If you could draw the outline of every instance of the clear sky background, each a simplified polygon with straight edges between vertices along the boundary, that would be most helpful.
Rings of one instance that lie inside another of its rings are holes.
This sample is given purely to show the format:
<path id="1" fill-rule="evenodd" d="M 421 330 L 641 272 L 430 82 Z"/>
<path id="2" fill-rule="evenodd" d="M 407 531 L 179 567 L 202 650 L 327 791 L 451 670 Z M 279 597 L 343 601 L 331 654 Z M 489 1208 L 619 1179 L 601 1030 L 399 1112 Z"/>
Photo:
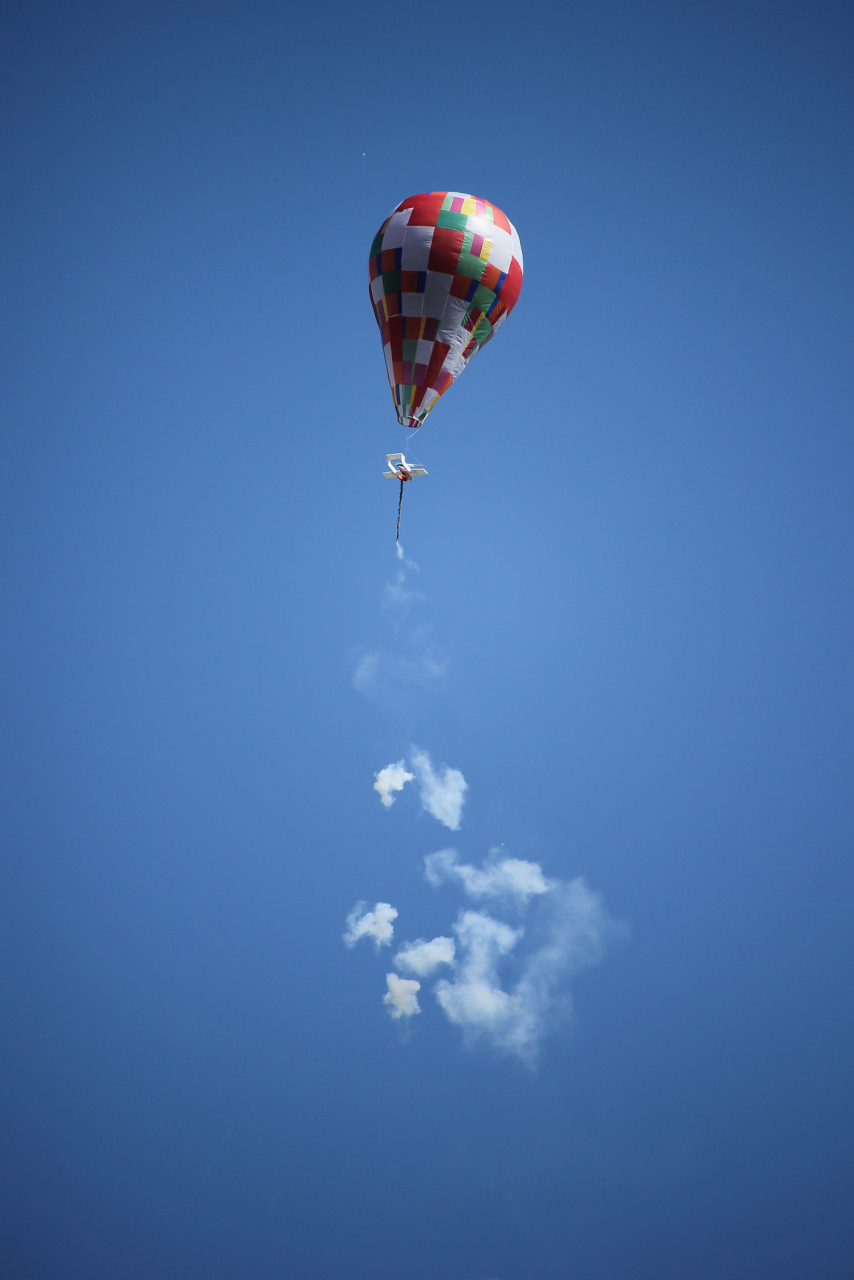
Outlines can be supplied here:
<path id="1" fill-rule="evenodd" d="M 0 885 L 0 1272 L 5 1280 L 372 1280 L 380 1274 L 414 1280 L 840 1280 L 854 1271 L 852 1207 L 852 182 L 854 22 L 846 4 L 603 4 L 469 7 L 178 3 L 5 4 L 0 25 L 2 334 L 2 881 Z M 526 263 L 521 299 L 506 325 L 438 405 L 414 444 L 430 476 L 408 487 L 403 510 L 406 603 L 391 604 L 397 487 L 381 477 L 386 452 L 402 449 L 365 279 L 371 237 L 400 199 L 431 188 L 469 191 L 495 201 L 518 227 Z M 399 941 L 452 935 L 457 912 L 475 907 L 527 931 L 498 974 L 509 990 L 537 945 L 537 911 L 427 883 L 423 857 L 449 846 L 478 868 L 493 847 L 564 883 L 582 876 L 612 922 L 601 959 L 553 988 L 545 1030 L 527 1060 L 450 1023 L 423 979 L 420 1014 L 394 1022 L 381 998 Z M 451 832 L 421 807 L 416 780 L 385 810 L 372 786 L 377 769 L 411 755 L 413 743 L 466 777 L 460 829 Z M 358 900 L 397 908 L 392 947 L 344 946 L 345 919 Z"/>

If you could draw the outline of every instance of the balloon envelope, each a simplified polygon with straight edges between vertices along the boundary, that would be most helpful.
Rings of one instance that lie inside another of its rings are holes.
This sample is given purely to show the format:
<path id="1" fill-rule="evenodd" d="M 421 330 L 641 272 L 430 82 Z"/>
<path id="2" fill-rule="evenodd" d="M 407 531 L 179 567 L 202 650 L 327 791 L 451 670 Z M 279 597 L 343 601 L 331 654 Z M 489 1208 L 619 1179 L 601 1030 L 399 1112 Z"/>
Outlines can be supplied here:
<path id="1" fill-rule="evenodd" d="M 500 326 L 518 299 L 523 277 L 523 262 L 518 233 L 500 209 L 483 199 L 457 192 L 435 192 L 416 195 L 402 202 L 383 223 L 372 244 L 369 263 L 369 283 L 372 306 L 381 333 L 389 381 L 399 422 L 408 429 L 420 426 L 435 403 Z"/>

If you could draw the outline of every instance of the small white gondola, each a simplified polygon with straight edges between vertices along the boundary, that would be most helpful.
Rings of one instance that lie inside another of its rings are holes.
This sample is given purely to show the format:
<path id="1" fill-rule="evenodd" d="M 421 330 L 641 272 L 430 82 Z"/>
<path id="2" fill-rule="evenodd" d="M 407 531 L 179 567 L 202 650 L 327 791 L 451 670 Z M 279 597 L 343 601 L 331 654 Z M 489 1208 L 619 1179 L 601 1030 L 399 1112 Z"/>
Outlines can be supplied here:
<path id="1" fill-rule="evenodd" d="M 418 476 L 427 475 L 427 471 L 422 467 L 409 464 L 402 453 L 392 453 L 387 455 L 387 465 L 392 469 L 383 473 L 385 478 L 395 479 L 406 481 Z"/>

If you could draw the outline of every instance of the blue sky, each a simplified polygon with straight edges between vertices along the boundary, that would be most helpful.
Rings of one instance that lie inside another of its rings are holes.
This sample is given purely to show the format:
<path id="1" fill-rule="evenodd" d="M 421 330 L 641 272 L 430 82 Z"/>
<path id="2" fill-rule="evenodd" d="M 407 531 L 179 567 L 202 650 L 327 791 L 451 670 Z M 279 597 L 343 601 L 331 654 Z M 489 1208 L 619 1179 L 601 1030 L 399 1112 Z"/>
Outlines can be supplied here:
<path id="1" fill-rule="evenodd" d="M 851 783 L 852 19 L 844 5 L 591 5 L 465 10 L 343 5 L 7 4 L 2 15 L 2 650 L 0 1251 L 9 1280 L 405 1276 L 410 1280 L 600 1280 L 839 1277 L 851 1273 L 852 847 Z M 410 565 L 395 560 L 396 485 L 382 479 L 385 453 L 403 449 L 365 280 L 371 237 L 400 199 L 430 189 L 467 190 L 497 203 L 518 227 L 526 263 L 521 299 L 506 325 L 437 406 L 414 444 L 430 475 L 407 488 L 401 537 Z M 463 911 L 522 931 L 496 969 L 510 994 L 547 941 L 559 900 L 582 878 L 598 934 L 583 963 L 559 965 L 528 1053 L 454 1023 L 433 988 L 463 980 Z M 394 1020 L 382 999 L 403 942 L 452 938 L 457 962 L 420 979 L 420 1013 Z M 466 780 L 449 826 L 425 808 L 421 773 L 383 807 L 375 773 L 420 751 Z M 537 865 L 547 893 L 487 893 L 475 874 L 489 858 Z M 356 903 L 395 909 L 389 946 L 342 938 Z"/>

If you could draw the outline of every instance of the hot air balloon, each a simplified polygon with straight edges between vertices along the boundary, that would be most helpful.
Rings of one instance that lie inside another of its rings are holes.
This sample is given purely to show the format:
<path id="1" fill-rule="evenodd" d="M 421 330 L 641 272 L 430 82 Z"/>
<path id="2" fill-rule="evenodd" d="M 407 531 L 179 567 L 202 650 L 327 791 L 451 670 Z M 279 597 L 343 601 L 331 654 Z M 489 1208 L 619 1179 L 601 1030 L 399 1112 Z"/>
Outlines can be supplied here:
<path id="1" fill-rule="evenodd" d="M 483 199 L 457 192 L 434 192 L 405 199 L 382 224 L 370 250 L 369 281 L 371 301 L 381 334 L 389 382 L 399 423 L 409 429 L 420 427 L 436 402 L 504 321 L 518 299 L 523 277 L 523 262 L 518 233 L 500 209 Z"/>

